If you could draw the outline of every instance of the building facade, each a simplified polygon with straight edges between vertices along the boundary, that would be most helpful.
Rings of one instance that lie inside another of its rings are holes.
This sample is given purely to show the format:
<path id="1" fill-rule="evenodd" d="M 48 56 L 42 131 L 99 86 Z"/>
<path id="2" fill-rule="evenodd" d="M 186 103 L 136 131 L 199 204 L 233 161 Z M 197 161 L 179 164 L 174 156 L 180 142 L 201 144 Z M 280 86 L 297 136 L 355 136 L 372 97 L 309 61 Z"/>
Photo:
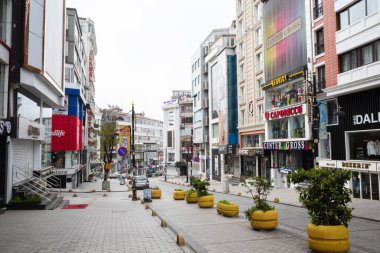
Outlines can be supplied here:
<path id="1" fill-rule="evenodd" d="M 268 157 L 264 156 L 263 144 L 265 136 L 264 121 L 264 92 L 261 87 L 265 80 L 264 71 L 264 55 L 262 11 L 263 7 L 262 1 L 256 0 L 236 0 L 236 7 L 237 33 L 236 50 L 237 54 L 238 86 L 238 91 L 239 141 L 240 147 L 237 152 L 240 157 L 240 163 L 233 172 L 234 176 L 243 180 L 247 177 L 255 175 L 270 178 L 270 169 L 267 165 Z"/>
<path id="2" fill-rule="evenodd" d="M 210 179 L 221 181 L 225 179 L 225 173 L 232 170 L 237 158 L 235 153 L 238 142 L 237 119 L 237 106 L 236 57 L 234 45 L 235 45 L 235 30 L 233 26 L 228 34 L 222 35 L 216 37 L 214 42 L 209 44 L 209 53 L 205 59 L 205 63 L 208 67 L 209 76 L 208 80 L 210 85 L 209 100 L 209 119 L 210 125 L 209 129 L 210 143 Z"/>
<path id="3" fill-rule="evenodd" d="M 348 169 L 352 171 L 352 176 L 350 184 L 354 198 L 379 200 L 379 166 L 380 158 L 379 154 L 380 125 L 379 121 L 380 111 L 378 99 L 380 88 L 380 4 L 376 1 L 363 0 L 359 1 L 326 1 L 317 2 L 319 18 L 315 20 L 314 37 L 316 48 L 314 64 L 318 80 L 323 80 L 322 93 L 319 94 L 320 103 L 319 152 L 318 162 L 320 167 L 339 169 Z"/>
<path id="4" fill-rule="evenodd" d="M 301 168 L 308 169 L 314 166 L 313 148 L 311 120 L 312 121 L 310 95 L 312 90 L 311 81 L 311 63 L 308 59 L 312 59 L 310 2 L 302 0 L 288 0 L 282 1 L 272 0 L 264 3 L 263 8 L 263 21 L 264 67 L 265 81 L 261 87 L 265 92 L 265 110 L 264 114 L 265 128 L 265 140 L 263 146 L 265 154 L 268 159 L 266 163 L 271 172 L 271 180 L 276 188 L 287 187 L 287 174 Z"/>
<path id="5" fill-rule="evenodd" d="M 202 178 L 209 177 L 210 165 L 209 142 L 210 144 L 209 127 L 209 92 L 210 94 L 209 85 L 209 67 L 205 60 L 205 59 L 210 52 L 210 45 L 220 36 L 229 34 L 231 28 L 226 28 L 214 29 L 205 39 L 193 55 L 191 59 L 192 65 L 192 71 L 191 75 L 192 81 L 193 111 L 193 144 L 197 150 L 195 156 L 195 163 L 199 168 L 199 173 Z"/>
<path id="6" fill-rule="evenodd" d="M 66 12 L 67 28 L 66 26 L 65 57 L 65 107 L 63 110 L 59 109 L 54 109 L 52 119 L 52 141 L 51 145 L 52 157 L 52 163 L 55 168 L 61 169 L 58 173 L 62 181 L 66 181 L 72 188 L 76 188 L 88 175 L 86 170 L 87 158 L 86 152 L 84 152 L 84 145 L 87 140 L 85 125 L 86 127 L 86 109 L 85 86 L 88 85 L 88 74 L 87 70 L 88 62 L 88 57 L 82 35 L 82 31 L 78 15 L 76 9 L 67 8 Z"/>
<path id="7" fill-rule="evenodd" d="M 59 108 L 63 109 L 65 104 L 64 61 L 65 19 L 65 0 L 49 0 L 44 2 L 28 1 L 2 1 L 3 13 L 7 13 L 4 17 L 12 30 L 8 30 L 6 25 L 2 31 L 2 35 L 12 40 L 7 40 L 2 45 L 9 45 L 11 50 L 8 59 L 12 62 L 8 85 L 9 99 L 8 116 L 13 118 L 16 128 L 7 148 L 7 178 L 5 199 L 7 203 L 11 198 L 12 187 L 22 181 L 30 179 L 33 175 L 33 171 L 37 171 L 52 165 L 51 156 L 49 148 L 51 141 L 52 134 L 49 130 L 51 129 L 52 108 Z M 7 67 L 3 63 L 1 73 Z"/>
<path id="8" fill-rule="evenodd" d="M 193 122 L 192 113 L 190 109 L 190 104 L 192 108 L 192 98 L 190 90 L 174 90 L 170 100 L 164 101 L 162 107 L 164 116 L 163 127 L 163 160 L 165 165 L 174 166 L 176 162 L 187 160 L 189 154 L 187 149 L 188 141 L 191 137 L 192 123 Z"/>

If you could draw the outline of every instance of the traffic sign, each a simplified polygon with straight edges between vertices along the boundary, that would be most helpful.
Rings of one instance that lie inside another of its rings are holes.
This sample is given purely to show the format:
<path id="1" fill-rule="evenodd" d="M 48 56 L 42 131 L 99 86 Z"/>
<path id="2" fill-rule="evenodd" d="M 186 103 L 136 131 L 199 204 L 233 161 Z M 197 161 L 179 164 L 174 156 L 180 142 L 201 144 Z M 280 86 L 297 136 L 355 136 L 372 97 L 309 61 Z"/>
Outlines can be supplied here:
<path id="1" fill-rule="evenodd" d="M 128 152 L 126 147 L 120 147 L 118 150 L 118 155 L 123 157 L 127 155 Z"/>

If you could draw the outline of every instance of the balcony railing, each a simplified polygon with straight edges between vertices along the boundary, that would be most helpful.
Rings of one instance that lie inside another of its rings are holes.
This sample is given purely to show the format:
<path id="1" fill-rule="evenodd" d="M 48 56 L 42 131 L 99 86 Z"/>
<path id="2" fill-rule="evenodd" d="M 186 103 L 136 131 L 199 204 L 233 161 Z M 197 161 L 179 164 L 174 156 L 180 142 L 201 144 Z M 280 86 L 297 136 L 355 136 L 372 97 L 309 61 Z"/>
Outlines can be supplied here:
<path id="1" fill-rule="evenodd" d="M 319 78 L 317 79 L 316 80 L 316 92 L 319 93 L 323 91 L 324 88 L 325 90 L 326 86 L 325 78 Z"/>
<path id="2" fill-rule="evenodd" d="M 320 3 L 315 7 L 313 8 L 314 20 L 322 16 L 323 14 L 323 7 L 322 3 Z"/>

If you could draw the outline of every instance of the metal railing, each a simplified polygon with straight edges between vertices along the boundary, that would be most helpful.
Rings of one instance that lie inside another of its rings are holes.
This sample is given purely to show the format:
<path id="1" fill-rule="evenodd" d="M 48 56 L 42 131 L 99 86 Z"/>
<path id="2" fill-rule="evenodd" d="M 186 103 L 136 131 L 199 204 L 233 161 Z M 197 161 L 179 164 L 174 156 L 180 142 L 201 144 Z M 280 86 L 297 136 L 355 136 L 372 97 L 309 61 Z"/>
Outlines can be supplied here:
<path id="1" fill-rule="evenodd" d="M 314 19 L 316 19 L 322 16 L 323 14 L 323 7 L 322 3 L 319 3 L 318 5 L 313 8 L 314 15 Z"/>
<path id="2" fill-rule="evenodd" d="M 55 189 L 58 189 L 58 196 L 61 197 L 61 180 L 53 174 L 55 172 L 53 172 L 55 168 L 52 166 L 48 167 L 34 172 L 36 172 L 39 174 L 38 177 L 49 185 L 52 191 L 55 191 Z M 35 174 L 34 174 L 35 176 L 37 175 Z"/>
<path id="3" fill-rule="evenodd" d="M 51 194 L 51 190 L 45 181 L 37 177 L 35 177 L 29 172 L 31 171 L 28 167 L 28 169 L 21 168 L 15 165 L 13 165 L 13 187 L 18 186 L 23 187 L 29 191 L 34 193 L 43 198 L 49 201 L 51 201 L 51 199 L 47 196 Z M 15 179 L 17 179 L 20 181 L 15 182 Z"/>

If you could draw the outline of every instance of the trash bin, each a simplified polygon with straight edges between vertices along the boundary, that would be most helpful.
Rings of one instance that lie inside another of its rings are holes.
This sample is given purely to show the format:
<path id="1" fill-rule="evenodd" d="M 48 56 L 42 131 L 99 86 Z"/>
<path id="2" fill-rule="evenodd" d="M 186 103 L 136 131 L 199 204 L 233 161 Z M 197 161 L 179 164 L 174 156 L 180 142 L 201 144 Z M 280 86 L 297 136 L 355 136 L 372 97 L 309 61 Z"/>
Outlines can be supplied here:
<path id="1" fill-rule="evenodd" d="M 125 183 L 125 178 L 122 176 L 119 177 L 120 185 L 124 185 Z"/>

